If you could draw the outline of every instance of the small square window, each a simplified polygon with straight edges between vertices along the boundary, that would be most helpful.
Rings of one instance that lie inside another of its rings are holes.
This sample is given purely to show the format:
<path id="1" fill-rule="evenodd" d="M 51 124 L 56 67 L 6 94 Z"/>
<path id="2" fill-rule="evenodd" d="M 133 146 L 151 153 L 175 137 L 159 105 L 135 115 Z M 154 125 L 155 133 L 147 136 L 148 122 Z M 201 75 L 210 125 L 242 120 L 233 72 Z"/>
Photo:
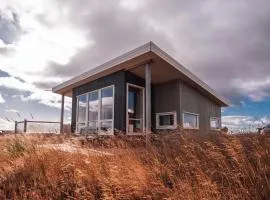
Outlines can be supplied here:
<path id="1" fill-rule="evenodd" d="M 177 121 L 176 112 L 167 112 L 165 113 L 157 113 L 156 116 L 156 123 L 157 129 L 175 129 L 177 126 Z"/>
<path id="2" fill-rule="evenodd" d="M 210 123 L 211 129 L 220 129 L 220 118 L 212 117 L 210 119 Z"/>
<path id="3" fill-rule="evenodd" d="M 199 127 L 199 115 L 197 114 L 190 113 L 184 112 L 183 115 L 183 128 L 190 129 L 198 129 Z"/>

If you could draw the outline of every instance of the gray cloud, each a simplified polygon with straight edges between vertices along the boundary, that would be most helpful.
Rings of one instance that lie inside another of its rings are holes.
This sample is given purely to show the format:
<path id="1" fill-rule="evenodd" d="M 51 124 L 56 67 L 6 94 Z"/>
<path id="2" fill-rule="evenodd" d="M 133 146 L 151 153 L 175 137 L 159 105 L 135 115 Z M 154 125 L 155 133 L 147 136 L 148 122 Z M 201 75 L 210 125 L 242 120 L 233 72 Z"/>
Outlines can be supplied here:
<path id="1" fill-rule="evenodd" d="M 37 86 L 37 87 L 41 89 L 48 90 L 55 86 L 56 84 L 57 86 L 57 82 L 49 82 L 45 80 L 46 81 L 40 81 L 32 83 Z"/>
<path id="2" fill-rule="evenodd" d="M 2 70 L 0 70 L 0 77 L 13 77 L 23 83 L 26 83 L 26 81 L 19 77 L 10 75 L 9 73 Z"/>
<path id="3" fill-rule="evenodd" d="M 0 70 L 0 77 L 10 77 L 10 74 L 4 71 Z"/>
<path id="4" fill-rule="evenodd" d="M 119 7 L 119 5 L 112 1 L 103 3 L 95 1 L 89 2 L 85 1 L 81 4 L 74 3 L 76 4 L 69 5 L 71 9 L 70 18 L 74 23 L 78 24 L 89 32 L 88 37 L 89 41 L 94 41 L 93 45 L 88 46 L 77 53 L 73 58 L 70 63 L 64 66 L 52 62 L 47 71 L 48 75 L 73 76 L 99 64 L 101 64 L 114 57 L 137 46 L 152 40 L 158 41 L 165 46 L 171 46 L 169 42 L 163 34 L 155 31 L 146 24 L 140 16 L 142 16 L 144 12 L 130 12 Z M 72 17 L 73 13 L 77 12 L 77 14 Z"/>
<path id="5" fill-rule="evenodd" d="M 5 12 L 0 10 L 0 40 L 1 40 L 6 44 L 11 44 L 18 39 L 20 35 L 22 30 L 21 30 L 19 17 L 15 11 L 11 9 L 7 10 L 5 10 Z M 7 51 L 7 50 L 8 49 L 4 50 Z M 3 49 L 2 51 L 4 51 Z"/>
<path id="6" fill-rule="evenodd" d="M 270 2 L 265 0 L 257 1 L 181 1 L 174 0 L 164 1 L 153 1 L 143 2 L 141 8 L 130 10 L 122 7 L 114 1 L 105 2 L 95 1 L 78 1 L 68 2 L 59 0 L 63 7 L 69 8 L 70 21 L 76 24 L 79 28 L 88 32 L 87 40 L 94 43 L 87 46 L 76 54 L 67 65 L 61 65 L 51 62 L 46 71 L 47 75 L 71 77 L 80 73 L 128 50 L 151 40 L 155 42 L 166 51 L 215 89 L 234 102 L 238 102 L 247 96 L 258 95 L 270 96 L 270 88 L 261 86 L 253 90 L 243 87 L 247 82 L 260 82 L 270 78 L 270 10 Z"/>
<path id="7" fill-rule="evenodd" d="M 6 55 L 9 56 L 7 55 L 11 55 L 16 52 L 15 51 L 12 47 L 4 46 L 6 47 L 0 47 L 0 54 Z"/>

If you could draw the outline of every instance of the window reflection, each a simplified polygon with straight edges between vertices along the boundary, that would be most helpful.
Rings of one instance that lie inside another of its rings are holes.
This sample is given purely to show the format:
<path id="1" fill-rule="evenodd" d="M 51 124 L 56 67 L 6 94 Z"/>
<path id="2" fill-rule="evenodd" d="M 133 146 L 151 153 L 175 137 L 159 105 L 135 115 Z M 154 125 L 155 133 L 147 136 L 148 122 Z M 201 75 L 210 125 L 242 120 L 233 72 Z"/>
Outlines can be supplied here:
<path id="1" fill-rule="evenodd" d="M 195 129 L 199 128 L 199 118 L 198 118 L 199 116 L 195 114 L 188 113 L 184 113 L 183 116 L 183 127 L 186 128 L 197 128 Z"/>
<path id="2" fill-rule="evenodd" d="M 95 92 L 90 93 L 88 99 L 89 97 L 89 116 L 88 114 L 89 121 L 96 120 L 98 120 L 98 93 L 97 91 Z"/>
<path id="3" fill-rule="evenodd" d="M 89 111 L 88 116 L 89 124 L 88 122 L 89 127 L 94 128 L 92 129 L 97 129 L 98 127 L 98 91 L 94 91 L 94 92 L 89 93 L 88 99 L 89 103 L 88 105 L 89 107 Z"/>
<path id="4" fill-rule="evenodd" d="M 85 122 L 86 120 L 86 95 L 82 95 L 78 97 L 78 121 L 81 122 Z"/>
<path id="5" fill-rule="evenodd" d="M 211 118 L 210 121 L 211 129 L 219 129 L 220 127 L 220 119 L 218 118 Z"/>
<path id="6" fill-rule="evenodd" d="M 86 128 L 89 130 L 98 130 L 99 132 L 103 132 L 104 134 L 111 133 L 113 130 L 113 116 L 114 96 L 114 92 L 113 85 L 109 87 L 100 89 L 89 93 L 84 95 L 78 96 L 78 108 L 77 127 L 77 131 L 80 132 L 82 128 Z M 88 114 L 88 118 L 86 121 L 86 114 Z M 88 101 L 87 103 L 87 99 L 88 97 Z M 87 111 L 88 109 L 88 113 L 86 113 Z"/>
<path id="7" fill-rule="evenodd" d="M 113 88 L 109 87 L 111 88 L 106 88 L 101 90 L 101 120 L 105 120 L 112 119 L 113 115 Z"/>

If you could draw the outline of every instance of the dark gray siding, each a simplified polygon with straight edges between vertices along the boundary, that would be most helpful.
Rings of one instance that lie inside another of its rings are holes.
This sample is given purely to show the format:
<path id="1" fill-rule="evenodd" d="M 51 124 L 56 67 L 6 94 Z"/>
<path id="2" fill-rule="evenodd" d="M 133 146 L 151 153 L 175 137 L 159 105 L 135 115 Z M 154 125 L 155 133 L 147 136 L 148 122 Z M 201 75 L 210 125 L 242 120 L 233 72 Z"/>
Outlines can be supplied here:
<path id="1" fill-rule="evenodd" d="M 114 128 L 119 130 L 123 130 L 125 127 L 125 107 L 126 103 L 125 94 L 125 71 L 120 71 L 101 78 L 85 84 L 80 86 L 73 89 L 72 104 L 72 130 L 74 133 L 76 126 L 76 114 L 77 96 L 88 92 L 108 86 L 113 85 L 115 86 L 115 90 L 114 109 Z"/>
<path id="2" fill-rule="evenodd" d="M 126 125 L 126 83 L 129 83 L 137 85 L 144 87 L 145 83 L 144 79 L 141 78 L 130 72 L 122 71 L 120 71 L 101 78 L 91 82 L 85 84 L 80 86 L 73 89 L 72 104 L 72 131 L 75 132 L 76 126 L 76 114 L 77 96 L 88 92 L 108 86 L 113 85 L 115 86 L 114 115 L 114 128 L 123 131 L 125 131 Z"/>
<path id="3" fill-rule="evenodd" d="M 156 113 L 167 112 L 176 111 L 177 113 L 177 120 L 179 124 L 180 122 L 180 105 L 179 84 L 179 80 L 174 80 L 176 81 L 166 82 L 168 83 L 157 84 L 153 86 L 153 99 L 152 103 L 154 107 L 154 111 L 153 109 L 154 115 L 154 121 L 152 121 L 153 126 L 156 127 L 155 114 Z"/>
<path id="4" fill-rule="evenodd" d="M 210 117 L 216 117 L 220 118 L 221 116 L 221 107 L 210 100 L 195 90 L 195 88 L 192 88 L 180 81 L 180 88 L 179 86 L 180 92 L 180 109 L 181 113 L 185 112 L 183 111 L 199 114 L 199 126 L 200 132 L 206 132 L 210 130 Z M 183 120 L 182 118 L 182 113 L 181 115 L 181 125 Z"/>
<path id="5" fill-rule="evenodd" d="M 139 77 L 132 73 L 127 71 L 126 73 L 125 71 L 125 82 L 128 83 L 129 83 L 143 87 L 145 87 L 145 80 L 143 78 Z"/>
<path id="6" fill-rule="evenodd" d="M 164 83 L 152 85 L 152 128 L 155 128 L 155 117 L 156 113 L 164 112 L 177 111 L 177 123 L 182 125 L 182 115 L 183 111 L 200 114 L 199 121 L 200 132 L 210 131 L 210 117 L 221 117 L 221 107 L 217 105 L 206 97 L 199 93 L 196 89 L 189 86 L 180 80 L 176 80 Z M 130 72 L 120 71 L 109 75 L 75 88 L 73 89 L 72 104 L 72 131 L 75 132 L 76 122 L 76 112 L 77 96 L 88 92 L 108 86 L 113 85 L 115 86 L 114 115 L 114 128 L 120 130 L 125 131 L 126 125 L 126 83 L 129 83 L 145 87 L 145 80 Z"/>

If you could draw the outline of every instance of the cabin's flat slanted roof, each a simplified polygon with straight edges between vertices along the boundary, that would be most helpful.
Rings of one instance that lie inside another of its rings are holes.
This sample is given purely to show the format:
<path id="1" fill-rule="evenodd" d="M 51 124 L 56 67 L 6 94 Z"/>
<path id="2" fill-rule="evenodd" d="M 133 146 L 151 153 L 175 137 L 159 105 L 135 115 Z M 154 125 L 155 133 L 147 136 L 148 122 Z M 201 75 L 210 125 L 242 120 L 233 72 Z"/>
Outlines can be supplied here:
<path id="1" fill-rule="evenodd" d="M 52 91 L 59 94 L 63 94 L 63 92 L 62 91 L 69 87 L 73 88 L 72 86 L 78 87 L 78 82 L 79 83 L 88 78 L 110 69 L 111 68 L 132 59 L 149 52 L 152 52 L 164 60 L 179 71 L 184 75 L 210 94 L 214 97 L 221 102 L 222 102 L 223 106 L 227 106 L 230 104 L 228 100 L 218 94 L 211 88 L 205 83 L 186 68 L 184 67 L 178 62 L 152 42 L 149 42 L 133 50 L 126 53 L 107 62 L 99 66 L 89 70 L 80 75 L 75 77 L 56 86 L 52 88 Z"/>

